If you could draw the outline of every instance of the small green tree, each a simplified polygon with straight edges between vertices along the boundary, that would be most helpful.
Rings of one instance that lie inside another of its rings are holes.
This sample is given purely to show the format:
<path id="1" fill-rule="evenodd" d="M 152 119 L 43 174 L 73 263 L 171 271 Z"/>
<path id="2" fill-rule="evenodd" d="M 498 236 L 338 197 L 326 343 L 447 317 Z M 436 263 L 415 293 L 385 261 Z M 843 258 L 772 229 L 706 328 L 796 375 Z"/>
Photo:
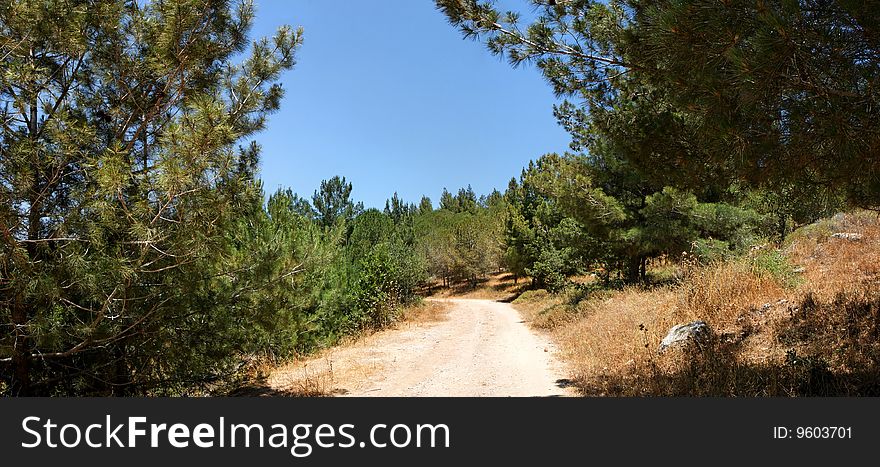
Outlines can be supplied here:
<path id="1" fill-rule="evenodd" d="M 422 196 L 419 204 L 418 211 L 421 214 L 425 214 L 433 211 L 433 206 L 430 198 L 426 196 Z"/>
<path id="2" fill-rule="evenodd" d="M 350 198 L 353 187 L 350 182 L 346 182 L 345 177 L 335 176 L 328 180 L 323 180 L 320 185 L 320 190 L 316 190 L 312 198 L 312 204 L 316 221 L 325 228 L 329 228 L 337 222 L 349 222 L 364 209 L 362 203 L 354 203 Z"/>
<path id="3" fill-rule="evenodd" d="M 444 209 L 453 212 L 457 211 L 458 208 L 457 201 L 454 196 L 445 188 L 444 188 L 442 193 L 440 199 L 439 209 Z"/>
<path id="4" fill-rule="evenodd" d="M 411 301 L 414 297 L 416 287 L 426 280 L 426 271 L 415 250 L 414 239 L 407 222 L 401 220 L 396 223 L 390 215 L 374 209 L 368 209 L 355 219 L 347 250 L 351 264 L 355 266 L 352 290 L 353 313 L 357 316 L 361 323 L 376 326 L 384 326 L 396 318 L 399 307 Z"/>
<path id="5" fill-rule="evenodd" d="M 407 204 L 400 198 L 396 192 L 395 192 L 392 197 L 386 201 L 384 213 L 392 218 L 396 225 L 405 219 L 409 219 L 418 209 L 414 204 Z"/>

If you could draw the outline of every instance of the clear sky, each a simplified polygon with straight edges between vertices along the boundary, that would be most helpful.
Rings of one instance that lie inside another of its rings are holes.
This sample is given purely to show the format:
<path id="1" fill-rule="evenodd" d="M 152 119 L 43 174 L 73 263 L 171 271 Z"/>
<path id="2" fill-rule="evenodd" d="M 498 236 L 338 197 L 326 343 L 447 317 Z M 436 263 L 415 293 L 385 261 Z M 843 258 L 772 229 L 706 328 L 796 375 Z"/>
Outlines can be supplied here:
<path id="1" fill-rule="evenodd" d="M 281 80 L 286 93 L 280 112 L 271 115 L 267 129 L 255 138 L 263 146 L 261 174 L 267 194 L 286 186 L 309 197 L 324 179 L 341 174 L 354 184 L 352 197 L 370 207 L 382 207 L 395 190 L 406 202 L 416 202 L 426 193 L 436 206 L 444 186 L 451 191 L 470 184 L 479 195 L 498 187 L 501 191 L 528 161 L 548 152 L 565 152 L 569 138 L 552 116 L 553 92 L 534 67 L 512 68 L 503 60 L 489 54 L 482 44 L 464 39 L 429 0 L 287 0 L 256 0 L 257 14 L 253 36 L 271 36 L 280 24 L 304 27 L 305 34 L 297 65 Z"/>

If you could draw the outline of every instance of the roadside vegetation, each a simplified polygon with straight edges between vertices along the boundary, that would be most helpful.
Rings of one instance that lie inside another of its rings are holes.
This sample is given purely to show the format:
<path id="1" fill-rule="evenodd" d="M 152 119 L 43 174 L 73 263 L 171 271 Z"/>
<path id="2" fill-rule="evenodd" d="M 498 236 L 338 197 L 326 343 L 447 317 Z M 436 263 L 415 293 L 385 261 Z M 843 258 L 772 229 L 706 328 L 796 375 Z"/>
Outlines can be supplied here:
<path id="1" fill-rule="evenodd" d="M 796 230 L 784 244 L 764 246 L 736 259 L 700 265 L 685 262 L 674 266 L 676 279 L 662 283 L 625 286 L 615 290 L 575 287 L 554 295 L 542 290 L 524 292 L 512 304 L 528 316 L 532 326 L 551 332 L 574 376 L 574 385 L 585 395 L 637 396 L 680 395 L 723 396 L 876 396 L 880 390 L 880 332 L 877 258 L 880 253 L 880 221 L 874 212 L 860 212 L 821 221 Z M 660 342 L 672 326 L 698 320 L 706 322 L 712 332 L 704 341 L 659 353 Z"/>

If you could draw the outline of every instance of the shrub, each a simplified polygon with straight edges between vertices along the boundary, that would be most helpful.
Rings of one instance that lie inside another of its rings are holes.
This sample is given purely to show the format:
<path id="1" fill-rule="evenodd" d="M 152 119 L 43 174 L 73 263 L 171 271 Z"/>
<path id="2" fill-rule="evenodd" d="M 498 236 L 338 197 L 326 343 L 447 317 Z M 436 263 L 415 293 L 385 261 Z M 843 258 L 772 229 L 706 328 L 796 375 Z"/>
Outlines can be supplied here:
<path id="1" fill-rule="evenodd" d="M 727 259 L 731 254 L 728 243 L 720 240 L 712 239 L 698 239 L 692 243 L 692 252 L 701 263 L 706 264 Z"/>
<path id="2" fill-rule="evenodd" d="M 754 273 L 760 276 L 769 276 L 786 288 L 792 288 L 796 286 L 801 282 L 801 278 L 787 258 L 782 252 L 776 249 L 762 250 L 751 258 L 751 268 Z"/>

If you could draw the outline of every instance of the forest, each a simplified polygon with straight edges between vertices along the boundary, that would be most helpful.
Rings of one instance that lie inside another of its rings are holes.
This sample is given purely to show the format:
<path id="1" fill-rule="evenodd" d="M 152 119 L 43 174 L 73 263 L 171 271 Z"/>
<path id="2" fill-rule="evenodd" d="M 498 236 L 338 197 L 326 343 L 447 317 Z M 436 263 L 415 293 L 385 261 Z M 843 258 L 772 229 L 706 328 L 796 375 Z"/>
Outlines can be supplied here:
<path id="1" fill-rule="evenodd" d="M 709 266 L 742 257 L 757 245 L 782 243 L 795 229 L 839 212 L 880 206 L 879 4 L 856 1 L 532 0 L 522 3 L 533 19 L 474 0 L 437 0 L 436 5 L 451 25 L 516 66 L 536 66 L 562 102 L 553 111 L 571 138 L 570 152 L 539 155 L 499 190 L 479 195 L 470 186 L 445 189 L 440 199 L 405 200 L 391 192 L 383 210 L 367 208 L 352 197 L 353 185 L 341 174 L 327 178 L 312 195 L 285 188 L 268 194 L 261 185 L 259 133 L 283 101 L 279 77 L 294 70 L 305 32 L 284 25 L 270 38 L 251 38 L 254 8 L 249 1 L 14 0 L 0 4 L 0 389 L 6 395 L 101 396 L 225 394 L 242 382 L 250 361 L 308 354 L 356 333 L 387 326 L 434 288 L 476 286 L 487 274 L 504 270 L 529 289 L 589 292 L 653 284 L 652 266 L 687 261 Z M 571 281 L 577 275 L 595 278 L 588 287 Z"/>

